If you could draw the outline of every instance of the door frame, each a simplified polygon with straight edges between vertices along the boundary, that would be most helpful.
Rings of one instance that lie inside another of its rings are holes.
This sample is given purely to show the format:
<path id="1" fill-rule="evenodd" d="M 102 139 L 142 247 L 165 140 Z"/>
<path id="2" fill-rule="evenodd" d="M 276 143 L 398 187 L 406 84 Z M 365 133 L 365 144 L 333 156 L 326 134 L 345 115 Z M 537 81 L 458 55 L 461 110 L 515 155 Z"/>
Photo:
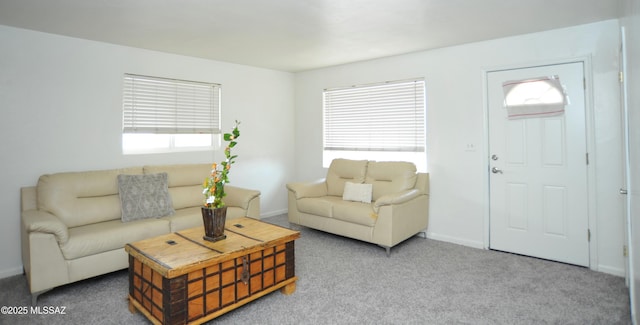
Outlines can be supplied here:
<path id="1" fill-rule="evenodd" d="M 630 138 L 629 127 L 628 84 L 626 80 L 628 73 L 627 44 L 626 27 L 621 25 L 620 30 L 620 73 L 622 74 L 620 91 L 621 91 L 622 118 L 623 136 L 623 156 L 624 178 L 623 185 L 625 190 L 629 192 L 631 185 L 631 173 L 630 146 L 629 142 Z M 635 291 L 636 290 L 634 278 L 635 271 L 634 266 L 632 238 L 633 240 L 632 227 L 632 221 L 631 212 L 632 210 L 630 193 L 624 194 L 625 206 L 625 239 L 624 243 L 627 255 L 625 259 L 625 281 L 629 290 L 630 302 L 632 314 L 635 314 L 634 308 Z"/>
<path id="2" fill-rule="evenodd" d="M 593 104 L 593 88 L 592 65 L 590 56 L 580 56 L 554 60 L 547 60 L 506 65 L 486 67 L 481 70 L 483 95 L 483 169 L 483 198 L 484 202 L 483 221 L 484 226 L 483 239 L 483 249 L 489 249 L 490 227 L 490 187 L 489 128 L 488 73 L 509 70 L 581 62 L 583 67 L 585 82 L 585 134 L 587 150 L 589 157 L 589 163 L 587 167 L 588 227 L 590 232 L 589 251 L 589 269 L 596 270 L 598 265 L 597 242 L 597 206 L 596 202 L 597 192 L 595 163 L 596 157 L 594 109 Z"/>

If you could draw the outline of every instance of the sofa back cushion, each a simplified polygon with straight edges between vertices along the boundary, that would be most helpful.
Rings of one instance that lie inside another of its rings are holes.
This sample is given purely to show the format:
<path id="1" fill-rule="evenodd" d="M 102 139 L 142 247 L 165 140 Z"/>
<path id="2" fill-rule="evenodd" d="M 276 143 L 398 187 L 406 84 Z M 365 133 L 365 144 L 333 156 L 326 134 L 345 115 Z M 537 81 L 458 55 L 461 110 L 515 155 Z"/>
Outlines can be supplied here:
<path id="1" fill-rule="evenodd" d="M 38 209 L 50 212 L 59 218 L 68 227 L 73 227 L 117 219 L 121 219 L 121 206 L 119 197 L 117 175 L 122 174 L 142 174 L 143 170 L 139 167 L 96 171 L 72 172 L 43 175 L 39 178 L 37 188 L 37 205 Z"/>
<path id="2" fill-rule="evenodd" d="M 172 199 L 173 209 L 179 209 L 202 206 L 204 197 L 202 193 L 203 189 L 203 183 L 205 179 L 211 172 L 211 164 L 206 163 L 204 164 L 187 164 L 165 165 L 144 166 L 144 174 L 168 173 L 168 181 L 169 193 Z"/>
<path id="3" fill-rule="evenodd" d="M 326 181 L 327 187 L 327 195 L 343 197 L 344 188 L 346 182 L 359 183 L 363 183 L 366 176 L 368 160 L 363 160 L 334 159 L 331 164 L 327 173 Z"/>
<path id="4" fill-rule="evenodd" d="M 373 185 L 372 201 L 374 201 L 385 195 L 395 193 L 414 188 L 415 186 L 417 176 L 416 172 L 416 168 L 414 164 L 410 162 L 378 162 L 372 161 L 368 164 L 365 182 Z"/>

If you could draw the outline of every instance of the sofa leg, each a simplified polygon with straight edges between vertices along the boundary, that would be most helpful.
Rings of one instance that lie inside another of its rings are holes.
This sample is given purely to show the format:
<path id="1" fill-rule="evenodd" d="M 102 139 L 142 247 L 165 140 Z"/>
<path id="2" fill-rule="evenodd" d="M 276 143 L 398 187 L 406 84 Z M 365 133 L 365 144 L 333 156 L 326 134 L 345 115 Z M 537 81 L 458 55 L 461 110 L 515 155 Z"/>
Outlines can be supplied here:
<path id="1" fill-rule="evenodd" d="M 31 300 L 32 306 L 37 306 L 37 298 L 42 294 L 51 290 L 52 289 L 47 289 L 42 291 L 31 293 Z"/>
<path id="2" fill-rule="evenodd" d="M 418 236 L 424 239 L 427 239 L 427 236 L 426 231 L 423 230 L 423 231 L 418 232 L 417 235 Z"/>
<path id="3" fill-rule="evenodd" d="M 387 257 L 390 257 L 390 253 L 391 247 L 384 246 L 380 246 L 384 248 L 385 248 Z"/>

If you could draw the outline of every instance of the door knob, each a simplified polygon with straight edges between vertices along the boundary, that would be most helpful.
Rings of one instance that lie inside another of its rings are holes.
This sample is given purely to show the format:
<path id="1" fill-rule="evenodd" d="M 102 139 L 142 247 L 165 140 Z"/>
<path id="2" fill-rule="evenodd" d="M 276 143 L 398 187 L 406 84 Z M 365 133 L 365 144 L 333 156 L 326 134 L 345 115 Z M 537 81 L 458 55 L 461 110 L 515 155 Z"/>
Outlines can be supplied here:
<path id="1" fill-rule="evenodd" d="M 503 171 L 495 167 L 494 166 L 491 170 L 491 172 L 495 174 L 498 173 L 502 174 L 503 172 Z"/>

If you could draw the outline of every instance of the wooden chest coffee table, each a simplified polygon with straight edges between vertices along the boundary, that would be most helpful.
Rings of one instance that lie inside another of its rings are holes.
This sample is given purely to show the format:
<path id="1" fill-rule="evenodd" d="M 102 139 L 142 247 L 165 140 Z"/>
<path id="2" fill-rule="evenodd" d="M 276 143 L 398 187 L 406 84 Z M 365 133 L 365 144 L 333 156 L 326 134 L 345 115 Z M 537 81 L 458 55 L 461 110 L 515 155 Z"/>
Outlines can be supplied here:
<path id="1" fill-rule="evenodd" d="M 131 312 L 141 311 L 153 324 L 201 324 L 278 289 L 283 293 L 288 295 L 294 292 L 296 279 L 295 273 L 294 240 L 300 237 L 299 232 L 249 218 L 227 220 L 225 229 L 226 239 L 216 242 L 210 242 L 203 239 L 204 231 L 203 227 L 197 227 L 128 244 L 124 247 L 129 256 L 129 308 Z"/>

